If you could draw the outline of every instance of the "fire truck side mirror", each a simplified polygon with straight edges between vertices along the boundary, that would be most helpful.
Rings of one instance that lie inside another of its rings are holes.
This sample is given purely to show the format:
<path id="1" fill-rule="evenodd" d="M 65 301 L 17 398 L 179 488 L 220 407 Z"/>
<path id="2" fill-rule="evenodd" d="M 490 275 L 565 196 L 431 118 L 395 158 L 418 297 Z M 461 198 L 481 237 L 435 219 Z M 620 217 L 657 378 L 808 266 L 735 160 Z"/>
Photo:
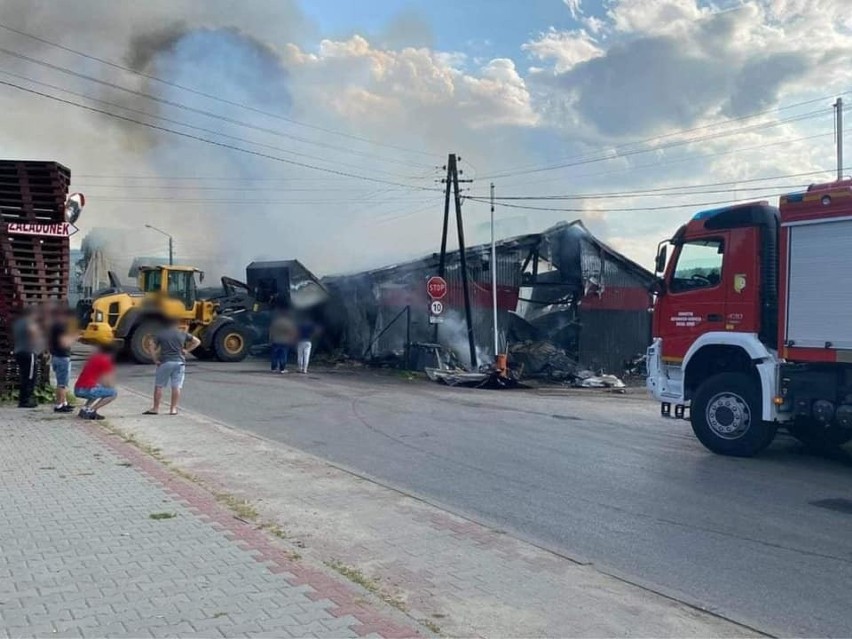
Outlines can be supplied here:
<path id="1" fill-rule="evenodd" d="M 658 248 L 658 250 L 655 262 L 655 274 L 663 273 L 664 272 L 667 260 L 668 245 L 664 243 L 661 243 Z"/>
<path id="2" fill-rule="evenodd" d="M 649 286 L 649 292 L 653 295 L 658 297 L 663 295 L 666 289 L 665 282 L 662 278 L 656 276 Z"/>

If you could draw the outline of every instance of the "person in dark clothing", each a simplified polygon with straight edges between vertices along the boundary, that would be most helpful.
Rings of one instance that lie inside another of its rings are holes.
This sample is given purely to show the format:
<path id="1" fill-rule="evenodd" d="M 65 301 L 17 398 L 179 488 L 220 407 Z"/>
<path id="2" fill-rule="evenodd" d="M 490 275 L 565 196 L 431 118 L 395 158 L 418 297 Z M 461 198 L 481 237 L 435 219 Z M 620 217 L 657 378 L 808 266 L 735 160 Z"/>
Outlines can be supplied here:
<path id="1" fill-rule="evenodd" d="M 68 413 L 73 412 L 73 407 L 68 404 L 67 397 L 67 390 L 69 383 L 71 368 L 71 346 L 76 340 L 76 336 L 71 333 L 70 329 L 71 313 L 69 309 L 63 308 L 58 311 L 51 327 L 49 339 L 49 347 L 51 358 L 51 365 L 56 381 L 56 392 L 54 411 L 58 413 Z"/>
<path id="2" fill-rule="evenodd" d="M 34 395 L 37 379 L 39 358 L 44 349 L 44 342 L 42 333 L 36 321 L 35 314 L 33 308 L 27 308 L 13 324 L 12 328 L 14 345 L 14 352 L 19 374 L 19 408 L 34 408 L 38 405 Z"/>
<path id="3" fill-rule="evenodd" d="M 271 367 L 272 372 L 283 374 L 287 372 L 286 368 L 290 349 L 295 344 L 297 334 L 296 327 L 292 319 L 284 311 L 277 311 L 271 323 L 269 331 Z"/>

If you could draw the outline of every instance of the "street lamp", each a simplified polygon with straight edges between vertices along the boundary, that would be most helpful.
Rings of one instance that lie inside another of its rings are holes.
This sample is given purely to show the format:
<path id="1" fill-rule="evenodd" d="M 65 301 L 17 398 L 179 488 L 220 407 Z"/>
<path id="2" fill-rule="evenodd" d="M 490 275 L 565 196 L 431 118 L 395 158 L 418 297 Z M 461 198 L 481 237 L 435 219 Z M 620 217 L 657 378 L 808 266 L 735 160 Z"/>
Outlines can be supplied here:
<path id="1" fill-rule="evenodd" d="M 146 228 L 153 230 L 167 237 L 169 241 L 169 266 L 173 265 L 173 237 L 168 233 L 160 229 L 149 224 L 145 224 Z"/>

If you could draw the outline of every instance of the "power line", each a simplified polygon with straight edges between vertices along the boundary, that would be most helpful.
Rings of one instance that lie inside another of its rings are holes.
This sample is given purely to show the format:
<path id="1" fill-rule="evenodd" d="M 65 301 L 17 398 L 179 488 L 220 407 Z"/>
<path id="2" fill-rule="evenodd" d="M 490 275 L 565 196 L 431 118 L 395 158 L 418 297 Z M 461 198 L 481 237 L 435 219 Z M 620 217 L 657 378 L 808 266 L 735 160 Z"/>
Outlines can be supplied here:
<path id="1" fill-rule="evenodd" d="M 583 200 L 600 200 L 620 198 L 676 197 L 682 196 L 715 194 L 737 192 L 757 191 L 767 189 L 792 189 L 797 188 L 798 184 L 788 185 L 761 185 L 749 187 L 737 187 L 732 184 L 730 188 L 658 192 L 652 190 L 646 191 L 599 194 L 585 194 L 550 196 L 522 196 L 496 197 L 497 201 L 560 201 Z M 476 197 L 483 199 L 480 195 Z"/>
<path id="2" fill-rule="evenodd" d="M 279 146 L 254 141 L 198 126 L 162 116 L 149 113 L 145 111 L 94 97 L 86 94 L 73 91 L 60 86 L 40 81 L 30 77 L 3 70 L 0 73 L 41 86 L 56 90 L 85 99 L 92 102 L 115 108 L 146 117 L 212 135 L 282 152 L 293 156 L 328 162 L 325 158 L 318 156 L 290 150 Z M 334 161 L 337 165 L 356 168 L 360 168 L 362 166 L 339 161 Z M 374 168 L 375 172 L 397 177 L 398 174 Z"/>
<path id="3" fill-rule="evenodd" d="M 336 204 L 341 205 L 361 202 L 361 200 L 349 200 L 341 199 L 323 200 L 309 199 L 295 200 L 273 199 L 240 199 L 206 198 L 155 197 L 124 197 L 94 194 L 87 194 L 87 199 L 91 201 L 106 202 L 141 203 L 163 202 L 189 204 L 241 204 L 245 205 L 258 204 L 278 204 L 282 205 L 293 204 Z M 422 201 L 422 197 L 412 201 Z"/>
<path id="4" fill-rule="evenodd" d="M 821 109 L 769 123 L 763 123 L 737 129 L 731 131 L 719 132 L 705 136 L 676 141 L 656 147 L 629 150 L 615 155 L 610 155 L 593 157 L 587 156 L 567 163 L 511 172 L 497 173 L 481 177 L 480 179 L 496 179 L 504 177 L 510 177 L 557 170 L 582 165 L 615 160 L 627 157 L 706 141 L 778 126 L 788 123 L 806 120 L 825 114 L 825 110 Z"/>
<path id="5" fill-rule="evenodd" d="M 589 213 L 600 212 L 604 213 L 617 212 L 645 212 L 689 208 L 696 208 L 732 204 L 731 199 L 706 202 L 695 202 L 673 205 L 613 208 L 602 209 L 597 207 L 591 208 L 564 208 L 532 206 L 502 202 L 496 202 L 497 205 L 502 207 L 537 211 L 558 212 Z M 755 200 L 761 200 L 786 194 L 788 190 L 773 194 L 765 194 L 759 197 L 746 199 Z M 490 204 L 490 200 L 484 198 L 470 197 L 466 199 L 481 203 Z"/>
<path id="6" fill-rule="evenodd" d="M 705 159 L 725 156 L 765 149 L 773 146 L 788 145 L 798 142 L 833 136 L 832 132 L 781 140 L 748 147 L 744 147 L 711 153 L 696 154 L 684 157 L 674 158 L 647 164 L 642 164 L 592 173 L 577 174 L 574 178 L 595 178 L 604 176 L 638 171 L 646 169 L 655 169 L 659 167 Z M 563 177 L 540 180 L 527 181 L 523 183 L 528 186 L 559 181 L 565 181 Z"/>
<path id="7" fill-rule="evenodd" d="M 211 94 L 137 70 L 115 62 L 89 54 L 23 31 L 0 22 L 0 28 L 82 57 L 151 80 L 200 96 L 266 116 L 282 120 L 295 125 L 383 147 L 420 155 L 437 158 L 434 154 L 420 150 L 380 142 L 372 139 L 303 122 L 285 116 L 233 101 Z"/>
<path id="8" fill-rule="evenodd" d="M 821 102 L 835 96 L 831 95 L 774 108 L 735 118 L 730 118 L 722 121 L 699 126 L 650 137 L 642 140 L 631 142 L 609 149 L 601 149 L 600 152 L 626 150 L 630 151 L 634 147 L 645 145 L 658 141 L 685 134 L 717 127 L 723 125 L 755 118 L 759 116 Z M 498 173 L 484 176 L 480 179 L 489 179 L 510 174 L 524 174 L 528 173 L 527 169 L 535 169 L 541 165 L 529 165 L 512 169 L 505 169 Z M 590 157 L 590 153 L 585 155 L 567 157 L 562 160 L 580 160 Z M 718 132 L 732 134 L 737 133 L 739 129 L 735 129 L 729 132 Z M 852 92 L 844 92 L 839 95 L 846 95 Z M 654 147 L 653 150 L 661 147 Z M 618 155 L 614 157 L 622 157 Z"/>
<path id="9" fill-rule="evenodd" d="M 675 158 L 662 162 L 636 165 L 619 169 L 580 174 L 578 178 L 594 178 L 628 172 L 632 172 L 674 164 L 735 154 L 764 149 L 780 145 L 788 145 L 798 142 L 833 136 L 832 132 L 788 139 L 747 147 L 705 154 L 700 154 L 682 158 Z M 75 174 L 75 180 L 121 180 L 173 182 L 195 182 L 199 181 L 264 183 L 275 182 L 294 182 L 293 178 L 265 178 L 199 175 L 194 176 L 131 175 L 93 174 Z M 98 187 L 143 189 L 147 188 L 192 189 L 203 190 L 224 189 L 243 190 L 243 187 L 211 187 L 191 185 L 187 186 L 175 185 L 160 186 L 147 184 L 124 185 L 97 185 Z M 758 181 L 791 177 L 800 177 L 825 173 L 825 171 L 813 171 L 804 173 L 763 178 L 747 179 L 730 182 L 730 184 L 748 183 Z M 544 180 L 526 181 L 525 185 L 533 185 L 563 180 L 565 178 L 551 178 Z M 300 177 L 299 182 L 318 180 L 326 181 L 334 178 L 324 177 Z M 727 183 L 714 183 L 711 185 L 722 185 Z M 326 191 L 336 190 L 319 187 Z M 309 192 L 319 189 L 304 189 Z M 342 191 L 349 191 L 352 189 L 338 189 Z M 288 189 L 296 192 L 301 189 Z"/>
<path id="10" fill-rule="evenodd" d="M 415 210 L 402 214 L 389 217 L 380 218 L 371 222 L 371 225 L 379 225 L 402 219 L 407 218 L 426 211 L 433 207 L 438 207 L 442 206 L 442 202 L 439 200 L 433 200 L 426 205 Z"/>
<path id="11" fill-rule="evenodd" d="M 601 199 L 619 197 L 640 197 L 654 195 L 688 195 L 727 192 L 733 190 L 750 190 L 795 188 L 799 185 L 781 185 L 773 186 L 761 185 L 749 188 L 738 188 L 739 185 L 752 184 L 774 180 L 789 179 L 824 174 L 829 172 L 824 170 L 814 171 L 731 181 L 655 188 L 630 191 L 561 195 L 527 196 L 499 196 L 494 199 L 502 201 L 527 200 L 564 200 Z M 692 192 L 683 191 L 723 186 L 730 186 L 735 188 L 712 191 L 708 190 Z M 484 199 L 485 195 L 476 195 L 477 198 Z"/>
<path id="12" fill-rule="evenodd" d="M 64 74 L 82 79 L 139 97 L 194 113 L 265 133 L 293 140 L 355 155 L 377 159 L 387 162 L 428 169 L 428 165 L 400 160 L 389 159 L 382 156 L 325 143 L 315 141 L 236 119 L 193 107 L 177 102 L 132 89 L 127 88 L 115 83 L 104 80 L 10 50 L 0 47 L 0 53 L 54 70 Z"/>
<path id="13" fill-rule="evenodd" d="M 138 120 L 86 105 L 78 103 L 9 82 L 0 80 L 0 85 L 4 85 L 51 100 L 132 123 L 138 125 L 165 132 L 235 151 L 292 165 L 332 174 L 388 185 L 425 191 L 441 191 L 433 188 L 409 185 L 373 177 L 354 174 L 314 165 L 255 151 L 175 130 Z"/>
<path id="14" fill-rule="evenodd" d="M 237 177 L 232 175 L 222 176 L 203 175 L 195 176 L 137 175 L 86 174 L 78 173 L 74 174 L 75 179 L 104 179 L 127 180 L 154 180 L 167 182 L 178 181 L 196 181 L 237 182 L 301 182 L 313 180 L 321 180 L 326 181 L 332 179 L 324 176 L 304 177 L 295 178 L 289 177 L 267 178 L 261 178 L 242 176 Z"/>
<path id="15" fill-rule="evenodd" d="M 132 190 L 142 189 L 171 191 L 176 190 L 191 191 L 268 192 L 277 192 L 288 193 L 303 192 L 314 193 L 318 191 L 325 192 L 341 192 L 350 193 L 368 189 L 370 187 L 329 188 L 321 186 L 310 188 L 267 187 L 225 186 L 218 187 L 212 186 L 184 185 L 130 184 L 91 184 L 93 188 Z M 81 176 L 74 176 L 75 184 L 79 185 L 78 177 L 82 180 Z M 392 191 L 398 191 L 403 189 L 388 189 Z M 371 194 L 374 189 L 369 189 Z"/>

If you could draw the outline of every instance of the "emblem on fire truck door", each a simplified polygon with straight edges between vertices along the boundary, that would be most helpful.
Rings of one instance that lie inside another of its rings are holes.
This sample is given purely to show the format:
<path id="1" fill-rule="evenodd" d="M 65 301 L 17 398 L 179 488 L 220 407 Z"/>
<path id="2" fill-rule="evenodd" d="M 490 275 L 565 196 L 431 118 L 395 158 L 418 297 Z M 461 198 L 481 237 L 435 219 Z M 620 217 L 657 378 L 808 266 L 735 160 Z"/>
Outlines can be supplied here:
<path id="1" fill-rule="evenodd" d="M 740 293 L 746 288 L 747 284 L 746 274 L 734 274 L 734 289 L 736 293 Z"/>

